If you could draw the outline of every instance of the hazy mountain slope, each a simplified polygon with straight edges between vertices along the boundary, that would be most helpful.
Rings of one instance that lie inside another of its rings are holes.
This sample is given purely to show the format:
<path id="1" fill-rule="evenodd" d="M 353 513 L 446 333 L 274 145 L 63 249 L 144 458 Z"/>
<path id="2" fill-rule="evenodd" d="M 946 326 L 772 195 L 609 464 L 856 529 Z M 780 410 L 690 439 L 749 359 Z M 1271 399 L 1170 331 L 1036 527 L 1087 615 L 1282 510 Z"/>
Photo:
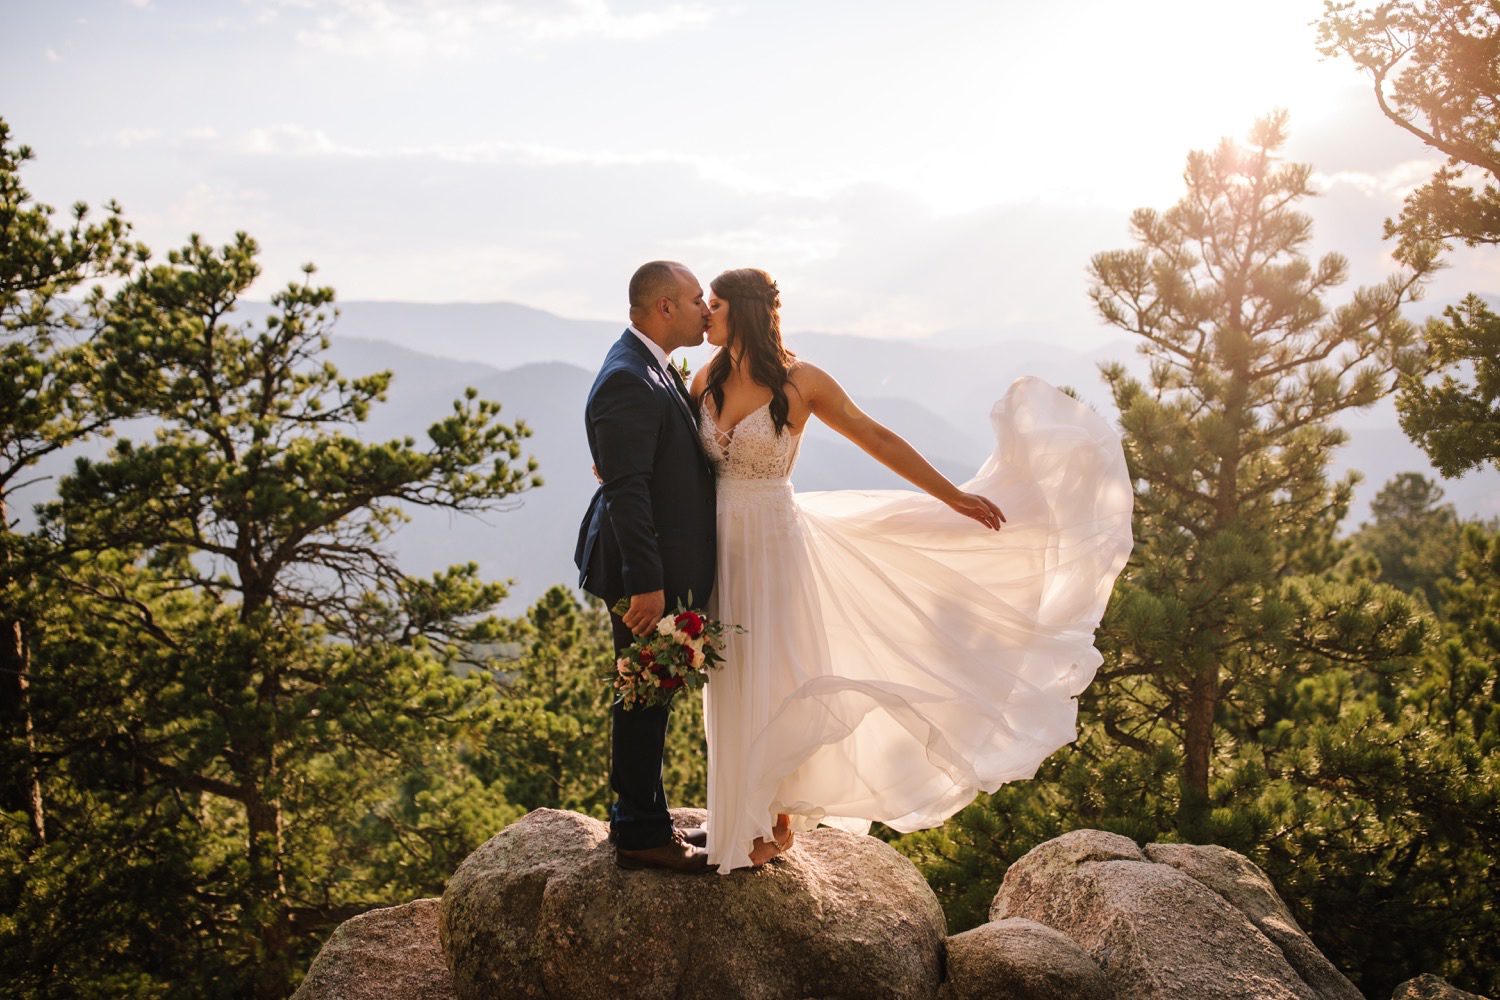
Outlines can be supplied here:
<path id="1" fill-rule="evenodd" d="M 576 579 L 571 559 L 579 520 L 594 488 L 582 425 L 584 398 L 598 364 L 624 324 L 570 320 L 512 304 L 449 305 L 358 302 L 342 304 L 329 357 L 346 376 L 388 369 L 395 373 L 387 403 L 375 406 L 361 434 L 373 438 L 413 436 L 423 441 L 425 429 L 446 414 L 467 385 L 502 403 L 502 420 L 524 419 L 534 432 L 525 448 L 538 458 L 546 485 L 515 499 L 514 508 L 478 518 L 418 510 L 392 542 L 410 571 L 424 572 L 473 558 L 489 577 L 517 580 L 509 611 L 537 596 L 550 584 Z M 956 482 L 970 477 L 991 448 L 990 407 L 1013 378 L 1028 373 L 1075 387 L 1096 410 L 1113 413 L 1096 369 L 1102 360 L 1140 364 L 1127 339 L 1088 349 L 1026 340 L 976 345 L 974 334 L 934 344 L 795 332 L 786 339 L 803 357 L 830 370 L 866 410 L 904 436 Z M 1437 478 L 1424 456 L 1400 431 L 1390 401 L 1343 420 L 1352 442 L 1338 452 L 1334 473 L 1355 468 L 1365 473 L 1347 527 L 1363 521 L 1375 490 L 1397 472 L 1416 470 Z M 903 482 L 829 429 L 816 423 L 808 431 L 794 478 L 800 490 L 905 487 Z M 1450 499 L 1465 516 L 1500 516 L 1500 473 L 1488 471 L 1442 484 Z M 43 479 L 12 498 L 23 527 L 32 526 L 31 505 L 52 495 L 56 476 L 66 472 L 76 454 L 101 454 L 108 444 L 98 442 L 52 458 L 37 471 Z M 121 428 L 121 436 L 146 439 L 151 427 L 138 421 Z M 264 316 L 266 305 L 250 303 L 240 313 L 249 320 Z M 694 366 L 707 361 L 708 348 L 684 352 Z"/>
<path id="2" fill-rule="evenodd" d="M 596 487 L 583 428 L 583 408 L 593 372 L 559 362 L 532 364 L 505 371 L 429 357 L 391 345 L 336 336 L 330 355 L 342 372 L 350 375 L 386 368 L 395 370 L 387 404 L 375 407 L 360 433 L 371 440 L 412 435 L 421 440 L 424 428 L 443 416 L 468 385 L 502 404 L 501 420 L 523 420 L 534 431 L 523 447 L 538 460 L 546 485 L 517 497 L 512 508 L 477 518 L 417 509 L 393 541 L 405 564 L 412 572 L 424 572 L 471 559 L 477 561 L 489 577 L 515 579 L 512 605 L 532 600 L 553 583 L 576 580 L 572 557 L 579 522 Z M 809 433 L 794 477 L 799 490 L 900 487 L 902 481 L 837 435 L 820 426 Z M 949 476 L 959 481 L 973 474 L 985 452 L 974 453 L 979 445 L 918 404 L 901 399 L 870 399 L 867 407 L 876 418 L 902 428 L 904 435 Z"/>
<path id="3" fill-rule="evenodd" d="M 1097 370 L 1102 361 L 1119 361 L 1136 371 L 1143 370 L 1133 341 L 1125 336 L 1100 346 L 1060 331 L 1054 339 L 999 340 L 985 344 L 977 330 L 921 342 L 796 332 L 786 335 L 789 347 L 833 373 L 860 403 L 880 417 L 878 398 L 909 400 L 947 422 L 954 442 L 934 451 L 968 472 L 990 438 L 988 414 L 992 404 L 1016 376 L 1029 373 L 1074 388 L 1095 408 L 1108 413 L 1112 406 Z M 344 304 L 338 335 L 388 340 L 428 354 L 482 362 L 498 368 L 513 367 L 523 359 L 567 361 L 593 371 L 624 322 L 566 320 L 538 310 L 502 303 L 460 306 L 357 302 Z M 1438 478 L 1425 456 L 1400 431 L 1392 403 L 1388 400 L 1364 411 L 1344 415 L 1341 422 L 1352 439 L 1338 454 L 1335 470 L 1358 469 L 1365 473 L 1350 518 L 1351 526 L 1364 518 L 1375 491 L 1395 472 L 1413 470 Z M 1500 473 L 1490 470 L 1443 484 L 1449 498 L 1465 516 L 1500 516 Z M 813 433 L 804 449 L 809 460 L 832 438 Z M 708 347 L 682 352 L 694 367 L 708 360 Z M 893 427 L 916 440 L 919 435 L 903 424 L 900 412 L 889 410 Z M 1413 316 L 1439 311 L 1440 303 L 1420 303 Z M 805 460 L 801 480 L 824 477 Z M 870 475 L 884 475 L 883 470 L 867 465 Z"/>

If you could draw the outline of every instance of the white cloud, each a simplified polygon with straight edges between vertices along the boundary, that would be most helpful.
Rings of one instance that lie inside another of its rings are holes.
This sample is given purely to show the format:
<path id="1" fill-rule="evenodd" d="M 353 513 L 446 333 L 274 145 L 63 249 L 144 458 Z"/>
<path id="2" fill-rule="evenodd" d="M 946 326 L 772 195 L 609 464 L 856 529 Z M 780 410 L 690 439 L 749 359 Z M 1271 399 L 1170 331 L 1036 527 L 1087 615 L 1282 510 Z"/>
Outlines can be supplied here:
<path id="1" fill-rule="evenodd" d="M 224 138 L 211 128 L 185 130 L 174 144 L 195 143 L 237 154 L 260 157 L 422 160 L 471 165 L 519 165 L 537 167 L 631 168 L 650 167 L 690 169 L 699 177 L 743 194 L 792 194 L 812 197 L 833 195 L 844 186 L 822 182 L 786 186 L 735 166 L 727 160 L 705 155 L 654 151 L 585 150 L 530 142 L 496 141 L 455 145 L 438 144 L 381 148 L 336 142 L 326 131 L 293 123 L 282 123 L 249 129 Z M 132 144 L 161 137 L 153 129 L 131 132 Z"/>
<path id="2" fill-rule="evenodd" d="M 795 189 L 704 154 L 582 149 L 542 143 L 500 142 L 383 146 L 306 125 L 283 123 L 251 129 L 162 139 L 197 177 L 215 177 L 215 187 L 194 189 L 172 208 L 170 238 L 204 227 L 223 235 L 246 228 L 267 246 L 267 274 L 289 274 L 301 260 L 314 259 L 343 297 L 473 301 L 509 299 L 575 316 L 612 316 L 622 266 L 658 256 L 689 261 L 705 281 L 724 267 L 761 266 L 775 274 L 786 292 L 787 322 L 796 328 L 886 336 L 920 336 L 944 329 L 1012 330 L 1088 341 L 1108 337 L 1088 303 L 1085 269 L 1091 253 L 1128 246 L 1127 211 L 1039 198 L 959 212 L 935 212 L 927 198 L 896 185 L 854 180 L 813 191 Z M 1378 230 L 1402 184 L 1427 176 L 1430 161 L 1369 172 L 1337 171 L 1320 179 L 1328 194 L 1302 206 L 1316 217 L 1316 251 L 1337 250 L 1351 257 L 1352 286 L 1380 280 L 1395 270 Z M 1443 302 L 1453 297 L 1445 285 L 1433 291 Z M 1462 282 L 1474 283 L 1474 269 L 1462 268 Z"/>
<path id="3" fill-rule="evenodd" d="M 195 184 L 181 193 L 167 207 L 161 218 L 152 221 L 162 224 L 167 231 L 174 234 L 168 246 L 181 242 L 190 231 L 203 234 L 212 242 L 226 242 L 235 231 L 244 230 L 254 233 L 281 226 L 282 220 L 275 207 L 276 200 L 266 192 L 226 182 L 206 181 Z"/>
<path id="4" fill-rule="evenodd" d="M 346 289 L 363 287 L 370 298 L 410 297 L 403 289 L 417 286 L 435 288 L 443 301 L 524 301 L 527 291 L 540 276 L 566 270 L 567 260 L 560 255 L 517 246 L 493 244 L 425 247 L 421 252 L 395 255 L 385 247 L 347 253 L 319 273 L 319 280 L 339 289 L 341 298 L 353 298 L 343 293 Z M 368 280 L 371 275 L 389 276 L 402 282 L 401 291 L 388 284 L 384 295 Z"/>
<path id="5" fill-rule="evenodd" d="M 1340 187 L 1351 188 L 1364 196 L 1399 201 L 1412 190 L 1430 178 L 1434 170 L 1434 162 L 1431 156 L 1399 163 L 1378 172 L 1346 170 L 1325 173 L 1316 171 L 1310 176 L 1313 189 L 1324 194 Z"/>
<path id="6" fill-rule="evenodd" d="M 726 160 L 699 154 L 685 154 L 662 151 L 643 151 L 585 150 L 534 143 L 495 142 L 461 147 L 442 146 L 406 147 L 398 155 L 414 157 L 429 157 L 459 163 L 519 163 L 535 166 L 570 166 L 608 168 L 631 167 L 686 167 L 703 179 L 712 181 L 740 192 L 770 193 L 785 190 L 771 181 L 736 167 Z"/>
<path id="7" fill-rule="evenodd" d="M 115 129 L 113 139 L 115 147 L 122 150 L 156 139 L 161 133 L 156 129 Z"/>
<path id="8" fill-rule="evenodd" d="M 311 19 L 309 24 L 295 30 L 294 38 L 300 45 L 324 51 L 358 56 L 451 54 L 472 51 L 482 36 L 493 40 L 495 33 L 516 41 L 567 41 L 588 37 L 641 41 L 704 25 L 711 19 L 707 7 L 697 4 L 674 3 L 640 11 L 620 12 L 607 0 L 262 0 L 254 19 L 267 24 L 283 12 Z"/>
<path id="9" fill-rule="evenodd" d="M 106 140 L 108 144 L 118 149 L 129 149 L 158 139 L 161 135 L 159 130 L 152 128 L 122 128 L 114 131 Z"/>
<path id="10" fill-rule="evenodd" d="M 588 35 L 627 40 L 644 40 L 707 24 L 709 17 L 706 8 L 676 4 L 663 8 L 622 15 L 614 12 L 604 0 L 574 0 L 565 14 L 550 13 L 528 18 L 530 32 L 539 39 L 568 39 Z"/>
<path id="11" fill-rule="evenodd" d="M 45 51 L 45 56 L 48 62 L 54 63 L 58 63 L 62 61 L 61 57 L 54 49 L 49 47 Z"/>
<path id="12" fill-rule="evenodd" d="M 791 215 L 770 215 L 756 220 L 752 226 L 713 230 L 684 239 L 681 244 L 699 251 L 699 255 L 714 259 L 750 261 L 776 259 L 797 266 L 806 266 L 837 257 L 844 245 L 836 219 L 829 215 L 805 216 Z"/>
<path id="13" fill-rule="evenodd" d="M 324 131 L 291 124 L 282 124 L 269 127 L 251 129 L 227 141 L 227 145 L 232 151 L 253 156 L 288 156 L 295 157 L 318 156 L 361 156 L 369 155 L 360 150 L 336 144 Z"/>
<path id="14" fill-rule="evenodd" d="M 44 148 L 91 140 L 110 155 L 43 159 L 61 202 L 118 196 L 159 253 L 197 230 L 218 242 L 245 228 L 264 245 L 266 274 L 286 281 L 309 258 L 343 297 L 442 300 L 512 299 L 573 316 L 614 316 L 623 272 L 654 256 L 687 260 L 705 281 L 724 267 L 765 266 L 782 282 L 790 328 L 916 336 L 945 328 L 1107 337 L 1086 297 L 1089 254 L 1128 245 L 1128 210 L 1142 204 L 1164 209 L 1182 195 L 1182 156 L 1250 123 L 1244 104 L 1272 101 L 1292 84 L 1260 97 L 1247 42 L 1206 56 L 1214 31 L 1194 29 L 1168 46 L 1151 41 L 1155 26 L 1191 9 L 1185 0 L 1127 8 L 1092 2 L 1122 34 L 1077 51 L 1063 25 L 1039 8 L 1029 19 L 977 0 L 937 5 L 917 18 L 905 4 L 863 4 L 856 18 L 832 5 L 786 3 L 741 9 L 713 0 L 232 0 L 187 18 L 127 17 L 128 39 L 76 31 L 66 58 L 103 99 L 80 105 L 42 90 L 22 95 L 28 116 L 55 129 Z M 1349 256 L 1354 286 L 1394 272 L 1380 222 L 1440 161 L 1378 113 L 1354 72 L 1306 109 L 1296 103 L 1287 159 L 1316 165 L 1315 248 Z M 192 78 L 204 61 L 258 85 L 226 106 L 207 91 L 141 110 L 110 87 L 109 60 L 91 54 L 106 36 L 139 50 L 158 78 Z M 1453 267 L 1434 278 L 1434 305 L 1472 288 L 1500 287 L 1495 268 L 1456 248 Z M 1276 0 L 1282 55 L 1317 64 L 1294 0 Z M 297 31 L 307 44 L 420 58 L 342 59 L 296 46 Z M 1187 115 L 1178 97 L 1182 78 L 1204 81 Z M 657 103 L 676 117 L 667 128 L 654 122 Z M 213 34 L 225 10 L 237 31 Z"/>

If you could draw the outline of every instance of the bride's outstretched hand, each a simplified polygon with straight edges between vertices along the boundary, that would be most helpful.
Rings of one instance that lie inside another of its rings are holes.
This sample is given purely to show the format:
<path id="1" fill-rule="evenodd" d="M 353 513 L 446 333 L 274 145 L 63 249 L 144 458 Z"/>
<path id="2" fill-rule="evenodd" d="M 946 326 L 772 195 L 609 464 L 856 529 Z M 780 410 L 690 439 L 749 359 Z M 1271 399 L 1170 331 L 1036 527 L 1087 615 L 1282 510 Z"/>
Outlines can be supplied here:
<path id="1" fill-rule="evenodd" d="M 999 530 L 1006 519 L 1000 508 L 986 497 L 970 493 L 960 493 L 958 497 L 947 503 L 952 509 L 979 522 L 992 530 Z"/>

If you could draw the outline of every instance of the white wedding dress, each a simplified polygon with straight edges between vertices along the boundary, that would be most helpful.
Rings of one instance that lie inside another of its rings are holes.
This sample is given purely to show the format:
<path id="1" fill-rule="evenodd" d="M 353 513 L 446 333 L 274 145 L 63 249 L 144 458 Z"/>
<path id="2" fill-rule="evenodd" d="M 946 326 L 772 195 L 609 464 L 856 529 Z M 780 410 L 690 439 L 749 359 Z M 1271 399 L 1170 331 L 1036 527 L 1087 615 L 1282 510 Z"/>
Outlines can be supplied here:
<path id="1" fill-rule="evenodd" d="M 767 403 L 730 429 L 719 429 L 711 398 L 705 395 L 699 428 L 702 444 L 717 472 L 718 563 L 710 615 L 748 631 L 729 637 L 725 661 L 704 690 L 708 762 L 708 854 L 721 873 L 749 865 L 753 839 L 772 837 L 773 813 L 791 813 L 795 830 L 822 824 L 865 833 L 874 819 L 904 832 L 938 825 L 983 791 L 1033 775 L 1046 756 L 1075 739 L 1076 700 L 1102 662 L 1092 637 L 1131 548 L 1132 493 L 1119 436 L 1101 416 L 1040 380 L 1022 377 L 992 408 L 996 448 L 965 489 L 998 503 L 1009 521 L 996 533 L 915 490 L 794 492 L 790 480 L 801 434 L 776 434 Z"/>

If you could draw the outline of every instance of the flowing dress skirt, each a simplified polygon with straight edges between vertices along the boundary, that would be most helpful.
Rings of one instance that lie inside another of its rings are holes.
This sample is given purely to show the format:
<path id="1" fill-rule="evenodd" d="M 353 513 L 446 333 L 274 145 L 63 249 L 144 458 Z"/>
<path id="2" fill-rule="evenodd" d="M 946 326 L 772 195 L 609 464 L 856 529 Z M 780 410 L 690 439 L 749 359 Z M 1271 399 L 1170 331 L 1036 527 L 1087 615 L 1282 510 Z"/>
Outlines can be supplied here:
<path id="1" fill-rule="evenodd" d="M 773 813 L 789 813 L 800 830 L 821 823 L 863 833 L 875 819 L 904 832 L 938 825 L 983 791 L 1032 775 L 1047 756 L 1076 738 L 1076 699 L 1103 661 L 1092 641 L 1114 583 L 1131 550 L 1132 493 L 1119 436 L 1098 414 L 1036 378 L 1019 379 L 991 411 L 997 447 L 965 488 L 1000 505 L 1009 522 L 995 533 L 924 494 L 905 490 L 794 493 L 786 479 L 719 478 L 717 579 L 710 614 L 748 630 L 729 639 L 725 663 L 705 687 L 710 862 L 723 872 L 748 865 L 753 838 L 770 838 Z"/>

